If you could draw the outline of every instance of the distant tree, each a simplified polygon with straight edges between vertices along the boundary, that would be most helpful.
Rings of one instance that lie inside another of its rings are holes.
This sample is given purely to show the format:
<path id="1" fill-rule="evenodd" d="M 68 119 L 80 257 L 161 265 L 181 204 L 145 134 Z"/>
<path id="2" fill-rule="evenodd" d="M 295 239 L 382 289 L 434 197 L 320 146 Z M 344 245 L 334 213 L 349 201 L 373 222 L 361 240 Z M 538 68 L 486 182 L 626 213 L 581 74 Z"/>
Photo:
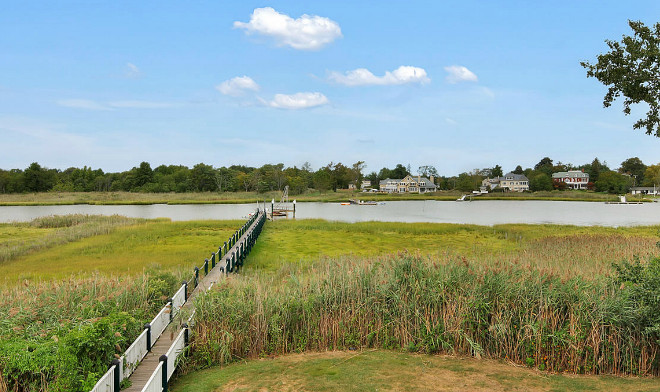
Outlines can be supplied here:
<path id="1" fill-rule="evenodd" d="M 425 177 L 430 178 L 430 176 L 438 177 L 438 173 L 435 167 L 430 165 L 423 165 L 418 168 L 418 175 Z"/>
<path id="2" fill-rule="evenodd" d="M 133 187 L 140 187 L 150 182 L 152 182 L 154 174 L 152 168 L 148 162 L 142 162 L 138 168 L 134 168 L 134 174 Z"/>
<path id="3" fill-rule="evenodd" d="M 607 170 L 601 172 L 597 181 L 594 182 L 596 191 L 602 192 L 606 192 L 616 194 L 622 194 L 627 193 L 631 185 L 631 179 L 628 177 L 614 171 Z"/>
<path id="4" fill-rule="evenodd" d="M 366 167 L 366 165 L 364 161 L 358 161 L 351 166 L 352 174 L 352 181 L 358 189 L 361 187 L 361 182 L 363 178 L 363 176 L 362 172 Z"/>
<path id="5" fill-rule="evenodd" d="M 544 157 L 534 166 L 534 170 L 543 172 L 549 176 L 551 176 L 553 172 L 553 160 L 548 157 Z"/>
<path id="6" fill-rule="evenodd" d="M 217 172 L 211 165 L 207 165 L 203 163 L 198 163 L 191 169 L 190 174 L 190 180 L 194 190 L 199 192 L 218 191 L 217 178 L 216 179 Z"/>
<path id="7" fill-rule="evenodd" d="M 550 176 L 543 172 L 536 171 L 529 174 L 529 185 L 531 191 L 553 191 L 553 182 Z"/>
<path id="8" fill-rule="evenodd" d="M 524 172 L 521 166 L 519 164 L 513 171 L 514 174 L 523 174 Z"/>
<path id="9" fill-rule="evenodd" d="M 646 170 L 647 166 L 637 157 L 632 157 L 634 158 L 629 158 L 621 163 L 621 166 L 618 171 L 623 174 L 628 174 L 632 176 L 635 180 L 635 184 L 642 184 L 644 181 L 644 174 Z"/>
<path id="10" fill-rule="evenodd" d="M 491 171 L 490 175 L 493 177 L 502 177 L 504 174 L 501 166 L 499 165 L 494 165 L 496 166 L 492 168 Z"/>
<path id="11" fill-rule="evenodd" d="M 390 172 L 391 178 L 400 179 L 402 179 L 407 176 L 410 172 L 409 168 L 404 167 L 402 164 L 397 164 L 395 168 Z"/>
<path id="12" fill-rule="evenodd" d="M 50 190 L 55 185 L 55 178 L 54 173 L 42 168 L 38 163 L 34 162 L 23 172 L 24 187 L 27 192 L 42 192 Z"/>
<path id="13" fill-rule="evenodd" d="M 605 163 L 601 163 L 597 156 L 591 163 L 583 166 L 584 171 L 589 174 L 589 180 L 595 183 L 598 181 L 600 173 L 605 171 L 609 171 L 609 169 Z"/>
<path id="14" fill-rule="evenodd" d="M 456 189 L 461 191 L 468 192 L 478 189 L 481 184 L 481 176 L 474 173 L 460 173 L 456 181 Z"/>
<path id="15" fill-rule="evenodd" d="M 660 54 L 660 22 L 650 28 L 639 21 L 627 21 L 633 32 L 633 36 L 624 35 L 621 42 L 606 40 L 610 52 L 598 55 L 596 64 L 592 64 L 585 60 L 580 63 L 587 71 L 587 77 L 594 77 L 609 88 L 604 97 L 603 103 L 604 107 L 609 107 L 615 99 L 623 95 L 623 113 L 628 116 L 631 112 L 631 105 L 643 102 L 648 106 L 646 117 L 638 120 L 633 126 L 634 129 L 646 129 L 646 134 L 660 137 L 660 104 L 658 100 L 660 96 L 660 67 L 658 66 Z"/>
<path id="16" fill-rule="evenodd" d="M 646 186 L 656 186 L 656 187 L 660 186 L 660 163 L 655 165 L 649 165 L 645 171 L 644 176 L 644 181 L 643 185 Z"/>
<path id="17" fill-rule="evenodd" d="M 326 191 L 330 189 L 333 185 L 332 174 L 329 168 L 325 167 L 320 169 L 314 173 L 313 180 L 313 187 L 317 190 L 322 191 Z"/>

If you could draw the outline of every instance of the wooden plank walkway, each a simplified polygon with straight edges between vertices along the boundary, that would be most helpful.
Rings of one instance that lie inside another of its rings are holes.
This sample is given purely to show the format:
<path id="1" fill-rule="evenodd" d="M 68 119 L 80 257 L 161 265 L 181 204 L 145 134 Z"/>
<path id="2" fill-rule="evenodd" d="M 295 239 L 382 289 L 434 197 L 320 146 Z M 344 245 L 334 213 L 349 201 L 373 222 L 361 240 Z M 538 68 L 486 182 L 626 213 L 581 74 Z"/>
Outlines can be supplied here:
<path id="1" fill-rule="evenodd" d="M 141 392 L 158 365 L 160 356 L 166 354 L 179 333 L 183 322 L 178 318 L 168 325 L 168 326 L 159 338 L 152 344 L 152 348 L 128 379 L 130 380 L 131 386 L 121 391 L 128 392 Z M 199 293 L 207 290 L 215 283 L 222 279 L 225 274 L 220 271 L 220 264 L 224 265 L 225 255 L 205 277 L 201 278 L 198 285 L 190 295 L 188 299 L 179 311 L 180 314 L 186 315 L 191 314 L 194 307 L 194 299 Z M 239 246 L 242 242 L 255 227 L 259 223 L 259 219 L 256 219 L 243 236 L 240 237 L 235 244 L 226 254 L 230 255 L 237 250 Z"/>

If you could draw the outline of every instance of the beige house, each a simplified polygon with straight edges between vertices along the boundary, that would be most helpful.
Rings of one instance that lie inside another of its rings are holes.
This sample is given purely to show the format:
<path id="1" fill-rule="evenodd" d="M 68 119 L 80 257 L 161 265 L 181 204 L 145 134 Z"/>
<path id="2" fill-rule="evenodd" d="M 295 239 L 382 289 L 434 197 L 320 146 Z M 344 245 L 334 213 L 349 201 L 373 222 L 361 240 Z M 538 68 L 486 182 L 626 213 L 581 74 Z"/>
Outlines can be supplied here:
<path id="1" fill-rule="evenodd" d="M 521 192 L 529 190 L 529 180 L 525 175 L 521 174 L 515 174 L 510 172 L 503 176 L 504 177 L 487 178 L 482 181 L 482 189 L 487 190 L 492 190 L 499 187 L 506 191 Z"/>
<path id="2" fill-rule="evenodd" d="M 420 193 L 435 192 L 437 188 L 433 181 L 434 179 L 432 175 L 429 180 L 429 178 L 418 176 L 414 177 L 408 174 L 404 179 L 387 179 L 380 181 L 379 187 L 381 191 L 391 193 Z"/>

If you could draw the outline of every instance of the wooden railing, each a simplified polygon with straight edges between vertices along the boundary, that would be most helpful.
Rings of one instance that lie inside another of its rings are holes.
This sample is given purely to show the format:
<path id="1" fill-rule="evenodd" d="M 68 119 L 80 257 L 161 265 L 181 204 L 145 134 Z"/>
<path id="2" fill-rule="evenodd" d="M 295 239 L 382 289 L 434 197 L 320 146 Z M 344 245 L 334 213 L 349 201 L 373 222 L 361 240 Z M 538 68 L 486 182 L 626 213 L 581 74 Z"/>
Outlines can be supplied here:
<path id="1" fill-rule="evenodd" d="M 266 219 L 266 212 L 258 210 L 215 252 L 211 253 L 211 258 L 205 260 L 201 268 L 195 266 L 193 275 L 188 281 L 184 281 L 181 286 L 174 295 L 154 318 L 150 323 L 146 324 L 143 331 L 120 358 L 113 360 L 108 371 L 102 376 L 90 392 L 119 392 L 121 381 L 129 377 L 151 349 L 153 345 L 170 323 L 175 315 L 184 305 L 192 292 L 189 287 L 196 288 L 199 284 L 201 271 L 206 275 L 218 265 L 222 273 L 226 274 L 238 271 L 243 265 L 245 259 L 254 245 L 261 231 Z M 144 392 L 167 391 L 167 384 L 176 367 L 178 359 L 188 346 L 190 330 L 193 321 L 194 311 L 166 354 L 161 356 L 159 364 L 142 391 Z M 224 263 L 219 261 L 225 256 Z M 238 244 L 232 252 L 233 247 Z"/>

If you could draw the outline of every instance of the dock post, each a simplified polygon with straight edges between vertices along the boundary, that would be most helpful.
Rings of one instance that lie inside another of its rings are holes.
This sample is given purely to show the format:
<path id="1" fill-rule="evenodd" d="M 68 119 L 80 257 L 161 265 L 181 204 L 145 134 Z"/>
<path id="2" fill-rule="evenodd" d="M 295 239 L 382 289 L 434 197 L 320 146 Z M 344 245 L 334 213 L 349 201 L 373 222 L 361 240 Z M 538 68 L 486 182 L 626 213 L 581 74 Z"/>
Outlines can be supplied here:
<path id="1" fill-rule="evenodd" d="M 147 329 L 146 341 L 147 351 L 151 352 L 151 325 L 148 323 L 144 325 L 144 329 Z"/>
<path id="2" fill-rule="evenodd" d="M 168 387 L 167 382 L 168 384 L 167 372 L 168 374 L 167 363 L 168 359 L 167 355 L 164 354 L 159 357 L 159 361 L 163 363 L 162 372 L 162 390 L 163 392 L 167 392 L 168 391 Z"/>
<path id="3" fill-rule="evenodd" d="M 111 363 L 111 366 L 115 366 L 115 368 L 113 372 L 113 376 L 114 392 L 119 392 L 120 390 L 120 368 L 121 364 L 119 360 L 117 359 L 113 359 Z"/>
<path id="4" fill-rule="evenodd" d="M 296 213 L 296 200 L 293 200 L 293 219 L 295 219 Z"/>

